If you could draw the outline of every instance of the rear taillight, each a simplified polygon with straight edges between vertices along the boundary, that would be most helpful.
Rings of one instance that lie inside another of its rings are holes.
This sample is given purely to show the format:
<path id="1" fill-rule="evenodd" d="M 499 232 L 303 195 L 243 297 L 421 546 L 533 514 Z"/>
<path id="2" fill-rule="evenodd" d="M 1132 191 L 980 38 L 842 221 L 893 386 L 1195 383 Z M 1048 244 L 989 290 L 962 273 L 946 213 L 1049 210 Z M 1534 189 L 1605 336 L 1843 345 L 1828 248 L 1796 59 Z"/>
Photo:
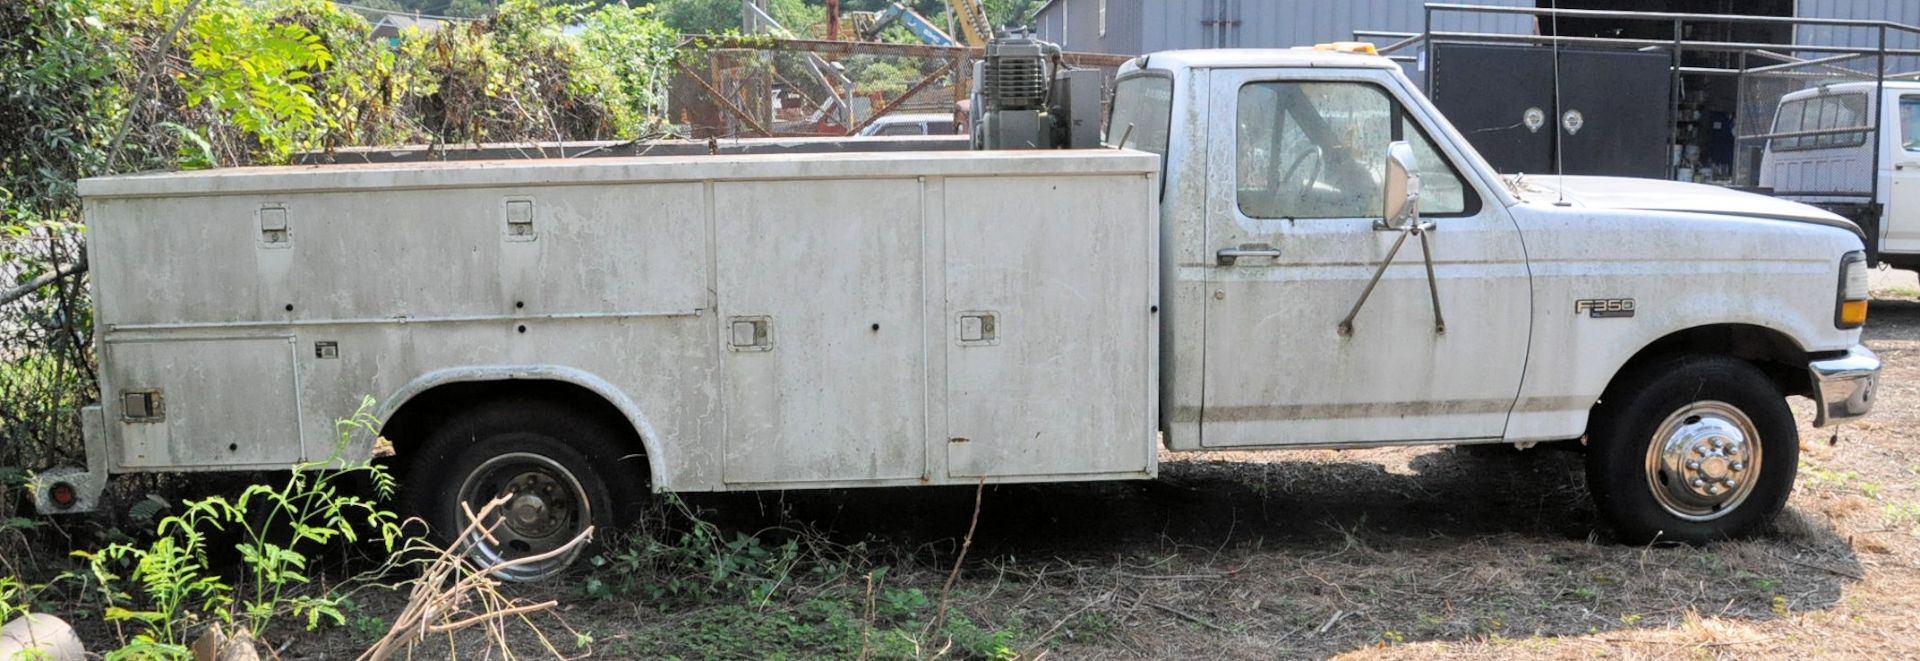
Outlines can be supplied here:
<path id="1" fill-rule="evenodd" d="M 51 486 L 48 493 L 50 501 L 57 507 L 61 509 L 69 509 L 77 503 L 77 493 L 71 484 L 61 482 Z"/>

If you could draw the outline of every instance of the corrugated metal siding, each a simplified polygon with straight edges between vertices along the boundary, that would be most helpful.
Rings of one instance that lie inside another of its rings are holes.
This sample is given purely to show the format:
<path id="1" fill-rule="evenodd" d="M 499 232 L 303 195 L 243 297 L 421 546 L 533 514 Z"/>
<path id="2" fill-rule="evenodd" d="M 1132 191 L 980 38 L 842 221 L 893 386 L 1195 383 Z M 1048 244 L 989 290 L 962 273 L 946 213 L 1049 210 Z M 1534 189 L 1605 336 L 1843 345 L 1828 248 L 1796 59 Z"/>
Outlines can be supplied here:
<path id="1" fill-rule="evenodd" d="M 1093 0 L 1056 0 L 1039 10 L 1032 21 L 1036 36 L 1071 50 L 1134 54 L 1163 50 L 1217 47 L 1284 47 L 1352 39 L 1354 30 L 1419 32 L 1425 29 L 1424 0 L 1109 0 L 1109 37 L 1098 39 Z M 1508 33 L 1531 33 L 1535 30 L 1530 16 L 1447 13 L 1435 15 L 1436 30 Z M 1478 0 L 1475 4 L 1533 7 L 1533 0 Z"/>
<path id="2" fill-rule="evenodd" d="M 1806 18 L 1828 18 L 1862 20 L 1884 20 L 1911 26 L 1920 26 L 1920 2 L 1893 0 L 1796 0 L 1796 16 Z M 1871 28 L 1802 25 L 1796 27 L 1796 43 L 1817 45 L 1877 47 L 1879 43 L 1879 31 Z M 1887 47 L 1891 49 L 1920 49 L 1920 35 L 1909 31 L 1887 30 Z M 1906 57 L 1889 57 L 1889 73 L 1920 69 L 1920 58 Z M 1872 64 L 1864 60 L 1853 67 L 1871 70 Z M 1832 54 L 1804 52 L 1803 57 L 1818 57 Z"/>
<path id="3" fill-rule="evenodd" d="M 1420 32 L 1426 28 L 1424 0 L 1294 0 L 1283 2 L 1260 0 L 1123 0 L 1144 4 L 1142 49 L 1149 51 L 1188 48 L 1229 47 L 1285 47 L 1352 39 L 1354 30 Z M 1435 15 L 1435 30 L 1510 33 L 1530 33 L 1534 30 L 1531 17 L 1514 15 L 1470 14 L 1448 12 Z M 1475 4 L 1534 7 L 1533 0 L 1481 0 Z"/>

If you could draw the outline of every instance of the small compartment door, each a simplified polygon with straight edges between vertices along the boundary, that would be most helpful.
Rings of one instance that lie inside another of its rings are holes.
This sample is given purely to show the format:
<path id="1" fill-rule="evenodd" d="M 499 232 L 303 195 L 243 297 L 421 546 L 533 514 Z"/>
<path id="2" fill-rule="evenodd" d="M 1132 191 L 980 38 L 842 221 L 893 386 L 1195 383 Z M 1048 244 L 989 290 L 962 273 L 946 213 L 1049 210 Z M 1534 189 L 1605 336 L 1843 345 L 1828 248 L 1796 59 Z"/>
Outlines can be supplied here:
<path id="1" fill-rule="evenodd" d="M 120 466 L 139 469 L 286 468 L 306 458 L 300 431 L 293 338 L 287 337 L 235 339 L 114 340 L 106 343 L 107 392 L 102 393 L 106 417 L 121 439 Z"/>

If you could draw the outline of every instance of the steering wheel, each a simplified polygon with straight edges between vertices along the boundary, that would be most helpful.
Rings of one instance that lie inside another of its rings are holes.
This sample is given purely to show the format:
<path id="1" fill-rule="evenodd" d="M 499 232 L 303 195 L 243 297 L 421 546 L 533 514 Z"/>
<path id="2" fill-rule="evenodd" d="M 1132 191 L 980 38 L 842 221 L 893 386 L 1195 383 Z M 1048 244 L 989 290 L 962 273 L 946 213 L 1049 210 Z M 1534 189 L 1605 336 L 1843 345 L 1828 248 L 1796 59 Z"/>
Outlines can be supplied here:
<path id="1" fill-rule="evenodd" d="M 1323 150 L 1317 145 L 1311 145 L 1299 151 L 1284 170 L 1279 182 L 1284 185 L 1295 181 L 1295 177 L 1310 160 L 1313 167 L 1305 172 L 1309 175 L 1299 180 L 1300 186 L 1296 189 L 1303 195 L 1311 191 L 1313 187 L 1318 181 L 1323 169 L 1324 161 Z"/>

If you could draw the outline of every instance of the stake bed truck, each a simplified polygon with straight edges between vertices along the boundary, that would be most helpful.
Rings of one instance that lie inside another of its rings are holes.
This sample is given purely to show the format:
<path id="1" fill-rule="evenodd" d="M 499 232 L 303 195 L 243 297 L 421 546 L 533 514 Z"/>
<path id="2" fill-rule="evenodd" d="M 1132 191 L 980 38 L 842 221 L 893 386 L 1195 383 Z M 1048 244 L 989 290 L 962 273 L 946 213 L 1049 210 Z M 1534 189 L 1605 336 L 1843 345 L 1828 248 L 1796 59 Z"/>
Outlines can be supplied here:
<path id="1" fill-rule="evenodd" d="M 1622 540 L 1699 542 L 1756 532 L 1784 506 L 1795 474 L 1798 436 L 1785 396 L 1811 397 L 1821 427 L 1867 413 L 1880 363 L 1860 342 L 1867 296 L 1861 232 L 1841 218 L 1805 205 L 1705 186 L 1648 180 L 1498 176 L 1385 57 L 1298 49 L 1166 52 L 1135 59 L 1118 74 L 1104 149 L 646 158 L 246 168 L 84 180 L 103 401 L 84 410 L 88 466 L 42 473 L 41 506 L 71 512 L 93 508 L 110 473 L 273 469 L 336 456 L 334 423 L 374 396 L 412 507 L 441 531 L 455 526 L 460 506 L 511 493 L 496 540 L 470 540 L 488 562 L 555 549 L 585 526 L 620 524 L 649 493 L 1153 478 L 1160 446 L 1173 451 L 1583 441 L 1597 506 Z M 516 568 L 517 579 L 551 576 L 574 558 Z M 365 461 L 373 441 L 361 438 L 339 460 Z"/>

